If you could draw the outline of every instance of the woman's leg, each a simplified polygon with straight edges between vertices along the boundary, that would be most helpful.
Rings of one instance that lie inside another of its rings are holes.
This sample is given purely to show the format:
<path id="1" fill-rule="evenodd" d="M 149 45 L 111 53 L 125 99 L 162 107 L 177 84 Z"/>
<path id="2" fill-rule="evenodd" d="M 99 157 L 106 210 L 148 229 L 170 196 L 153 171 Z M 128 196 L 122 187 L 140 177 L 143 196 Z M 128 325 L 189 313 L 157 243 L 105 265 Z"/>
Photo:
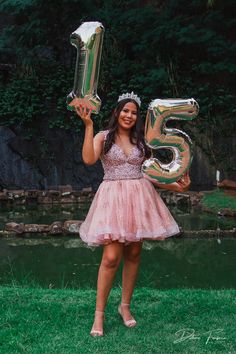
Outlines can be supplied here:
<path id="1" fill-rule="evenodd" d="M 118 242 L 113 242 L 109 244 L 104 245 L 102 258 L 98 273 L 97 288 L 96 307 L 96 311 L 104 311 L 107 301 L 112 285 L 115 275 L 120 263 L 122 257 L 124 245 Z M 95 318 L 92 330 L 102 330 L 103 326 L 103 316 L 97 315 Z"/>
<path id="2" fill-rule="evenodd" d="M 124 259 L 124 265 L 122 275 L 122 303 L 126 304 L 130 304 L 138 272 L 140 262 L 142 246 L 142 242 L 135 242 L 128 245 L 124 247 L 124 253 L 123 251 Z M 132 319 L 130 312 L 129 306 L 121 306 L 122 315 L 125 321 Z"/>

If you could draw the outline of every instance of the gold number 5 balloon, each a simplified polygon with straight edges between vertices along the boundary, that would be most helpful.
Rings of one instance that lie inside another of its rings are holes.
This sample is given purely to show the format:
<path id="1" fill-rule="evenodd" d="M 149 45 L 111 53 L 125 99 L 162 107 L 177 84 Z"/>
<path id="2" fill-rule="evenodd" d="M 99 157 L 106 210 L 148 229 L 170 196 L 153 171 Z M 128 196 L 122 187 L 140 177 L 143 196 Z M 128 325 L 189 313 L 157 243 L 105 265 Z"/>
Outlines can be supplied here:
<path id="1" fill-rule="evenodd" d="M 147 178 L 154 182 L 169 184 L 177 181 L 189 169 L 192 159 L 192 144 L 191 140 L 187 134 L 179 129 L 169 128 L 166 127 L 166 123 L 171 119 L 180 120 L 193 120 L 198 115 L 199 109 L 198 103 L 193 98 L 189 99 L 155 99 L 150 103 L 146 118 L 145 129 L 145 139 L 146 143 L 152 150 L 167 149 L 172 152 L 172 161 L 163 163 L 159 158 L 151 158 L 143 163 L 142 170 L 146 178 Z"/>
<path id="2" fill-rule="evenodd" d="M 104 29 L 103 25 L 99 22 L 84 22 L 78 29 L 71 34 L 70 38 L 71 44 L 77 48 L 77 56 L 74 80 L 74 85 L 73 90 L 67 97 L 67 105 L 68 109 L 73 110 L 75 105 L 81 104 L 85 105 L 92 110 L 93 113 L 98 113 L 101 105 L 101 101 L 97 94 L 97 88 L 101 56 L 103 39 Z"/>

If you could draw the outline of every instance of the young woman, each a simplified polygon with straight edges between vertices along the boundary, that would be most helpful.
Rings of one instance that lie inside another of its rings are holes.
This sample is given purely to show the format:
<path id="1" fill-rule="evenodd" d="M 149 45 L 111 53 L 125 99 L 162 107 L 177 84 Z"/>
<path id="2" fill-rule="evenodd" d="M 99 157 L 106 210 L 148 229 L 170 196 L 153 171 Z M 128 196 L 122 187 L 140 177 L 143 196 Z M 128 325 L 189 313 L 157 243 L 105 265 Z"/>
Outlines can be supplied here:
<path id="1" fill-rule="evenodd" d="M 103 336 L 104 311 L 116 272 L 123 257 L 124 263 L 122 274 L 122 295 L 118 310 L 126 327 L 133 327 L 137 324 L 130 311 L 130 304 L 138 271 L 143 239 L 162 240 L 168 237 L 179 233 L 178 226 L 150 181 L 143 177 L 141 170 L 142 162 L 151 155 L 144 142 L 142 121 L 140 115 L 140 98 L 131 93 L 119 97 L 118 104 L 114 111 L 109 124 L 108 130 L 99 132 L 94 138 L 93 125 L 89 111 L 84 107 L 80 106 L 76 107 L 77 114 L 81 117 L 85 125 L 85 135 L 82 153 L 83 161 L 90 166 L 100 158 L 105 172 L 104 178 L 95 196 L 87 216 L 80 229 L 80 235 L 83 241 L 92 246 L 103 245 L 103 254 L 98 274 L 95 318 L 90 335 L 95 336 Z M 173 183 L 167 188 L 178 191 L 187 189 L 190 180 L 186 173 L 181 183 Z"/>

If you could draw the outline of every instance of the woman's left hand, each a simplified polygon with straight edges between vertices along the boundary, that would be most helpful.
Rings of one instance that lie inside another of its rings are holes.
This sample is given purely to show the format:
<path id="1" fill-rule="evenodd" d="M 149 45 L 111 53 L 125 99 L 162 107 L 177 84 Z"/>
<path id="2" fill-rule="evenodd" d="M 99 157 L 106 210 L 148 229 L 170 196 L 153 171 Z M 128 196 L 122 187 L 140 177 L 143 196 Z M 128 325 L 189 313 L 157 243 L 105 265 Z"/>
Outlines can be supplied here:
<path id="1" fill-rule="evenodd" d="M 152 183 L 162 189 L 178 192 L 184 192 L 188 190 L 191 182 L 189 175 L 189 172 L 186 172 L 178 181 L 168 184 L 160 183 L 152 181 Z"/>
<path id="2" fill-rule="evenodd" d="M 187 191 L 190 185 L 191 181 L 189 176 L 189 172 L 187 171 L 176 183 L 180 186 L 180 190 L 185 191 Z"/>

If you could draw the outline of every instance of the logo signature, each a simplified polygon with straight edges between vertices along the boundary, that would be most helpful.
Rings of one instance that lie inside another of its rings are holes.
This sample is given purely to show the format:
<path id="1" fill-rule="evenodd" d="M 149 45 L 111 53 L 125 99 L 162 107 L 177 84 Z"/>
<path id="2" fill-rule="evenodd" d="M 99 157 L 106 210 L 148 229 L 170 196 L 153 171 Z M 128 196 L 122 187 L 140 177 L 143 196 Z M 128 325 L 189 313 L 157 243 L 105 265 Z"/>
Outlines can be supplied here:
<path id="1" fill-rule="evenodd" d="M 219 340 L 225 340 L 226 338 L 222 336 L 221 335 L 223 331 L 224 330 L 220 328 L 212 330 L 211 330 L 201 333 L 196 333 L 195 329 L 189 328 L 183 328 L 185 329 L 181 329 L 176 332 L 175 331 L 175 336 L 179 337 L 173 342 L 174 344 L 182 342 L 188 340 L 199 340 L 202 338 L 206 339 L 205 340 L 205 344 L 207 345 L 210 341 Z"/>

